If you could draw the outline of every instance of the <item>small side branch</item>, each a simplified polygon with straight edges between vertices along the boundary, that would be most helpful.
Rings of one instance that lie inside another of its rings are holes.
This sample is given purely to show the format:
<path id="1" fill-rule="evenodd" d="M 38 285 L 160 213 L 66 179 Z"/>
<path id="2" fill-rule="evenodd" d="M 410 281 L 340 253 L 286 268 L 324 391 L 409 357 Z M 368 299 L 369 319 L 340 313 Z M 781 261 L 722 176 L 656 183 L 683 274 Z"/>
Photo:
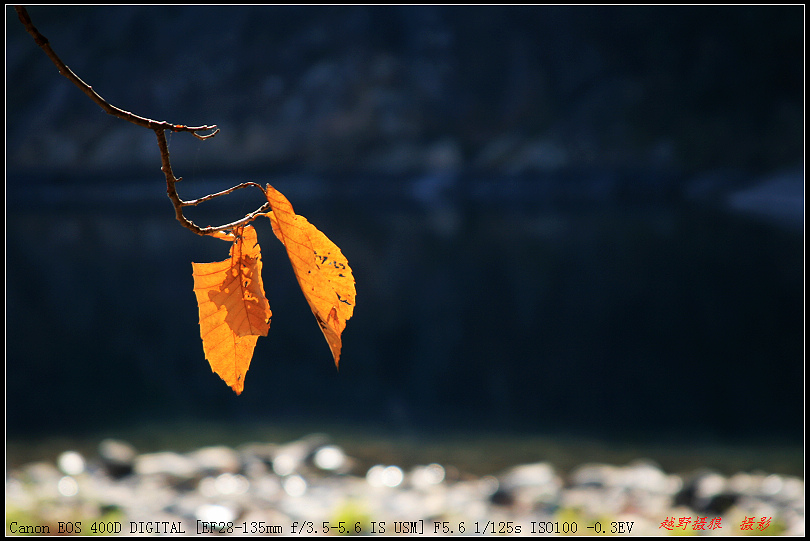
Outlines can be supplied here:
<path id="1" fill-rule="evenodd" d="M 69 68 L 53 50 L 47 38 L 39 32 L 33 24 L 27 10 L 22 6 L 14 6 L 20 21 L 37 44 L 57 67 L 60 73 L 76 86 L 108 114 L 145 128 L 153 130 L 156 134 L 161 157 L 162 170 L 166 178 L 167 194 L 174 206 L 177 220 L 184 226 L 196 234 L 204 236 L 221 231 L 230 230 L 251 221 L 261 214 L 270 210 L 270 204 L 266 203 L 240 220 L 218 226 L 199 227 L 183 215 L 183 207 L 195 206 L 201 203 L 246 187 L 257 187 L 264 195 L 265 191 L 261 185 L 251 182 L 243 183 L 223 191 L 185 202 L 179 197 L 175 184 L 182 179 L 174 176 L 171 165 L 165 131 L 180 132 L 188 132 L 199 139 L 204 140 L 216 135 L 219 130 L 216 125 L 192 126 L 179 125 L 163 121 L 157 121 L 140 116 L 112 105 L 103 98 Z M 211 132 L 205 134 L 199 132 Z"/>
<path id="2" fill-rule="evenodd" d="M 256 187 L 264 193 L 264 189 L 259 184 L 252 182 L 246 182 L 223 191 L 205 196 L 195 200 L 185 201 L 180 198 L 176 190 L 176 183 L 183 179 L 175 177 L 171 165 L 165 130 L 161 129 L 155 129 L 161 156 L 162 170 L 166 178 L 168 196 L 174 205 L 176 218 L 182 225 L 199 235 L 209 235 L 217 231 L 230 230 L 238 226 L 243 225 L 253 220 L 260 214 L 270 210 L 269 203 L 265 203 L 261 207 L 247 215 L 243 218 L 234 222 L 216 227 L 212 226 L 201 228 L 183 215 L 183 208 L 189 206 L 195 206 L 200 203 L 231 193 L 239 189 L 249 187 Z"/>
<path id="3" fill-rule="evenodd" d="M 210 194 L 194 200 L 185 201 L 181 202 L 183 206 L 195 206 L 206 201 L 222 196 L 227 195 L 237 190 L 249 187 L 255 187 L 265 193 L 264 189 L 258 183 L 252 182 L 245 182 L 240 184 L 219 192 L 212 194 Z"/>

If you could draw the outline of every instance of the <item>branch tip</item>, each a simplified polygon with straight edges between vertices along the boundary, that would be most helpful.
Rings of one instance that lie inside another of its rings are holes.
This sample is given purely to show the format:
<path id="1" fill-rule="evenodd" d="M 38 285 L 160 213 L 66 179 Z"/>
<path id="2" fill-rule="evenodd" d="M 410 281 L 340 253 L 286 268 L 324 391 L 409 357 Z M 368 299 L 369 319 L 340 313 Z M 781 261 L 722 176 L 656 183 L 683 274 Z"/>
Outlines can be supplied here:
<path id="1" fill-rule="evenodd" d="M 192 131 L 192 134 L 200 140 L 204 140 L 212 137 L 216 135 L 220 130 L 215 126 L 209 126 L 211 127 L 206 126 L 198 131 L 204 131 L 208 130 L 213 129 L 213 132 L 205 135 L 200 135 L 197 131 L 199 130 Z"/>

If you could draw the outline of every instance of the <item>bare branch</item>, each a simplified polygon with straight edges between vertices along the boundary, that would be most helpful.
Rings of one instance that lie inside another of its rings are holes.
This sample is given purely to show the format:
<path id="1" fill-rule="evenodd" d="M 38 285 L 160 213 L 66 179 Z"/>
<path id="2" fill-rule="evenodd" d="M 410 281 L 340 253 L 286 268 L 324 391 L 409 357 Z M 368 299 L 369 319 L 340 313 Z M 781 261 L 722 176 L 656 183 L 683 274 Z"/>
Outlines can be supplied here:
<path id="1" fill-rule="evenodd" d="M 220 132 L 216 125 L 207 125 L 194 127 L 174 124 L 163 121 L 157 121 L 140 116 L 111 105 L 73 72 L 52 49 L 47 38 L 39 32 L 33 24 L 27 11 L 23 6 L 15 6 L 18 17 L 35 42 L 47 55 L 56 66 L 61 74 L 69 80 L 106 112 L 111 115 L 139 126 L 153 130 L 157 137 L 163 171 L 166 178 L 167 194 L 174 206 L 177 220 L 184 226 L 196 234 L 204 236 L 220 231 L 229 230 L 252 221 L 259 215 L 270 210 L 270 205 L 266 202 L 260 207 L 239 220 L 219 226 L 199 227 L 183 215 L 183 208 L 187 206 L 195 206 L 201 203 L 246 187 L 256 187 L 265 193 L 263 186 L 253 182 L 246 182 L 220 192 L 189 201 L 184 201 L 179 197 L 175 184 L 182 179 L 174 176 L 171 165 L 165 131 L 180 132 L 188 132 L 203 141 Z M 212 131 L 203 135 L 198 132 Z"/>
<path id="2" fill-rule="evenodd" d="M 136 115 L 112 105 L 103 98 L 73 72 L 58 56 L 51 47 L 47 38 L 39 32 L 33 24 L 27 11 L 24 6 L 15 6 L 18 17 L 28 32 L 56 66 L 61 74 L 69 80 L 87 95 L 107 113 L 140 126 L 151 129 L 168 129 L 174 132 L 187 131 L 202 139 L 213 136 L 218 130 L 215 125 L 193 127 L 172 124 L 164 121 L 157 121 Z M 195 132 L 216 130 L 212 133 L 201 137 Z"/>

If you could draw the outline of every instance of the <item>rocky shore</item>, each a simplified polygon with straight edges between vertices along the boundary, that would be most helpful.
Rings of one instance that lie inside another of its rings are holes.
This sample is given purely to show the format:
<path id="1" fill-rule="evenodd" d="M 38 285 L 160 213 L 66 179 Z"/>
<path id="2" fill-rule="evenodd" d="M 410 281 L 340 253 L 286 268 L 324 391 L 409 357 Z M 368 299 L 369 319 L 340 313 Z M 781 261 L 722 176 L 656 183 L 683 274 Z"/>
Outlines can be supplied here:
<path id="1" fill-rule="evenodd" d="M 623 465 L 583 464 L 564 474 L 548 462 L 523 464 L 489 475 L 473 475 L 448 464 L 434 463 L 404 467 L 394 464 L 374 464 L 351 456 L 323 435 L 313 435 L 286 443 L 249 443 L 237 447 L 211 446 L 184 453 L 170 451 L 142 453 L 122 440 L 104 440 L 93 457 L 65 450 L 54 463 L 41 461 L 6 471 L 6 533 L 154 535 L 231 534 L 235 535 L 308 534 L 543 535 L 576 534 L 686 535 L 804 535 L 804 481 L 797 477 L 757 472 L 726 475 L 706 470 L 687 475 L 668 474 L 652 461 L 639 460 Z"/>

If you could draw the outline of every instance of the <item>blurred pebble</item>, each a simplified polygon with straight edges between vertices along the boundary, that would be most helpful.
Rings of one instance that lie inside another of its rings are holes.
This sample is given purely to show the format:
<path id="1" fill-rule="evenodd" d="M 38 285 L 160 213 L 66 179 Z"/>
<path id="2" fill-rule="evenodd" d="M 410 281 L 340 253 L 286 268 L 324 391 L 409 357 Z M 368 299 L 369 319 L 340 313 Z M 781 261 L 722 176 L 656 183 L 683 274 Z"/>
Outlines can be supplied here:
<path id="1" fill-rule="evenodd" d="M 681 490 L 675 496 L 674 501 L 676 505 L 683 505 L 700 512 L 710 514 L 721 515 L 737 502 L 739 494 L 727 490 L 728 483 L 725 477 L 713 471 L 701 471 L 686 480 Z"/>
<path id="2" fill-rule="evenodd" d="M 135 459 L 134 468 L 135 473 L 142 476 L 155 475 L 164 475 L 182 479 L 192 478 L 197 472 L 196 464 L 193 460 L 183 455 L 172 452 L 158 452 L 140 455 Z"/>
<path id="3" fill-rule="evenodd" d="M 602 464 L 586 464 L 580 466 L 573 471 L 570 477 L 573 485 L 578 486 L 591 486 L 595 487 L 612 486 L 616 484 L 616 467 Z"/>
<path id="4" fill-rule="evenodd" d="M 540 486 L 559 483 L 553 468 L 549 463 L 540 463 L 521 465 L 517 466 L 508 471 L 508 473 L 502 477 L 501 485 L 511 487 Z"/>
<path id="5" fill-rule="evenodd" d="M 349 462 L 345 454 L 341 448 L 333 445 L 326 445 L 317 450 L 313 457 L 313 463 L 320 469 L 337 473 L 346 473 L 348 470 Z"/>
<path id="6" fill-rule="evenodd" d="M 409 476 L 411 485 L 415 488 L 420 489 L 428 489 L 443 482 L 445 478 L 445 469 L 439 464 L 434 463 L 426 466 L 417 466 L 412 469 Z"/>
<path id="7" fill-rule="evenodd" d="M 191 453 L 188 456 L 194 463 L 197 470 L 204 474 L 237 473 L 241 467 L 241 461 L 238 453 L 234 450 L 226 446 L 215 446 L 202 448 Z"/>
<path id="8" fill-rule="evenodd" d="M 68 451 L 61 453 L 57 459 L 57 465 L 61 471 L 68 475 L 78 475 L 84 472 L 85 468 L 85 461 L 80 453 L 73 451 Z"/>
<path id="9" fill-rule="evenodd" d="M 137 453 L 134 447 L 128 443 L 119 440 L 109 439 L 104 439 L 99 446 L 99 454 L 103 467 L 110 476 L 117 479 L 130 475 L 133 471 L 135 458 Z"/>
<path id="10" fill-rule="evenodd" d="M 72 497 L 77 494 L 79 489 L 78 484 L 74 478 L 70 476 L 63 476 L 59 481 L 57 485 L 57 489 L 59 493 L 63 496 L 68 497 Z"/>
<path id="11" fill-rule="evenodd" d="M 195 515 L 196 519 L 203 523 L 212 524 L 224 524 L 235 521 L 236 513 L 230 507 L 216 504 L 207 504 L 199 507 L 197 510 Z"/>
<path id="12" fill-rule="evenodd" d="M 307 459 L 311 458 L 314 454 L 316 449 L 326 444 L 327 440 L 326 436 L 319 434 L 313 434 L 302 439 L 279 447 L 276 451 L 275 455 L 272 460 L 272 466 L 273 470 L 278 476 L 285 476 L 297 472 L 305 468 Z"/>
<path id="13" fill-rule="evenodd" d="M 59 479 L 62 475 L 59 471 L 53 464 L 44 462 L 36 462 L 28 465 L 23 468 L 24 473 L 34 484 L 46 484 Z"/>
<path id="14" fill-rule="evenodd" d="M 300 475 L 291 475 L 284 480 L 282 485 L 285 492 L 290 496 L 295 498 L 298 497 L 303 496 L 307 489 L 307 483 Z"/>
<path id="15" fill-rule="evenodd" d="M 396 466 L 375 465 L 370 468 L 366 475 L 366 480 L 369 485 L 373 487 L 388 487 L 393 488 L 399 486 L 402 482 L 404 478 L 404 474 L 400 468 Z"/>
<path id="16" fill-rule="evenodd" d="M 559 492 L 563 485 L 562 481 L 556 474 L 553 467 L 546 462 L 515 466 L 507 471 L 501 478 L 498 484 L 498 489 L 491 496 L 491 503 L 502 506 L 515 506 L 523 512 L 529 512 L 537 509 L 554 507 L 557 503 Z"/>

